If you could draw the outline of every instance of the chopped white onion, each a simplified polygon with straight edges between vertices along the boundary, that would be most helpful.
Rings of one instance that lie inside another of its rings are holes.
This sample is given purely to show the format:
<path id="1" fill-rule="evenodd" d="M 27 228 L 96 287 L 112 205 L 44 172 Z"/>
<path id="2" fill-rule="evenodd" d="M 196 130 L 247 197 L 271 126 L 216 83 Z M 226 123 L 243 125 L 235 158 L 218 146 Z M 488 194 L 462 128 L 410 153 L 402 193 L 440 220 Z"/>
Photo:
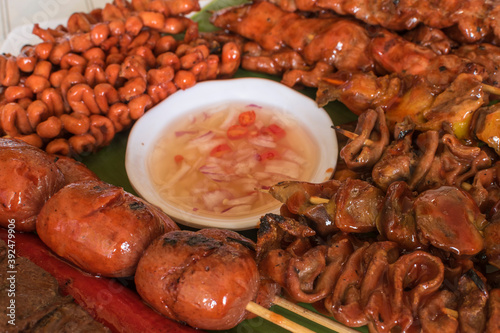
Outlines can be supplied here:
<path id="1" fill-rule="evenodd" d="M 205 175 L 207 177 L 212 180 L 217 182 L 221 182 L 225 181 L 227 182 L 232 180 L 235 176 L 228 173 L 224 171 L 220 165 L 211 164 L 209 165 L 204 165 L 199 168 L 199 171 Z"/>
<path id="2" fill-rule="evenodd" d="M 200 143 L 206 142 L 212 139 L 215 135 L 215 134 L 213 131 L 209 130 L 205 132 L 204 132 L 198 136 L 189 141 L 188 146 L 194 146 Z"/>
<path id="3" fill-rule="evenodd" d="M 271 173 L 282 175 L 293 179 L 297 179 L 300 175 L 300 166 L 296 163 L 288 161 L 282 160 L 268 160 L 265 167 L 265 171 Z"/>
<path id="4" fill-rule="evenodd" d="M 253 170 L 259 162 L 258 161 L 254 156 L 252 156 L 247 158 L 247 159 L 242 161 L 238 161 L 234 166 L 234 173 L 238 175 L 245 175 L 249 174 L 253 172 Z"/>
<path id="5" fill-rule="evenodd" d="M 248 148 L 237 149 L 235 152 L 234 160 L 238 161 L 237 162 L 246 160 L 250 158 L 251 158 L 255 159 L 257 155 L 257 151 L 253 148 L 252 147 L 248 147 Z"/>
<path id="6" fill-rule="evenodd" d="M 206 158 L 205 163 L 207 165 L 218 165 L 226 168 L 230 168 L 234 165 L 234 161 L 230 160 L 232 159 L 227 159 L 215 157 L 214 156 L 210 156 Z"/>
<path id="7" fill-rule="evenodd" d="M 214 139 L 209 141 L 203 142 L 196 144 L 198 151 L 204 154 L 209 153 L 212 149 L 221 144 L 225 143 L 225 139 L 221 138 L 217 139 Z"/>
<path id="8" fill-rule="evenodd" d="M 239 116 L 239 113 L 232 111 L 234 112 L 230 112 L 223 122 L 219 127 L 221 129 L 226 130 L 231 126 L 236 123 Z"/>
<path id="9" fill-rule="evenodd" d="M 273 137 L 268 135 L 258 135 L 258 136 L 250 138 L 248 140 L 251 144 L 262 147 L 270 148 L 274 148 L 277 147 L 277 143 L 275 142 Z"/>
<path id="10" fill-rule="evenodd" d="M 207 192 L 202 195 L 202 200 L 204 204 L 208 209 L 212 209 L 213 207 L 222 206 L 224 200 L 231 199 L 232 199 L 232 195 L 229 191 L 225 190 L 215 190 L 213 191 Z"/>
<path id="11" fill-rule="evenodd" d="M 234 180 L 232 184 L 233 184 L 235 188 L 236 188 L 242 192 L 246 193 L 250 193 L 254 191 L 258 188 L 260 187 L 259 182 L 257 179 L 253 178 L 253 174 L 249 174 L 245 176 L 242 175 L 240 178 Z"/>

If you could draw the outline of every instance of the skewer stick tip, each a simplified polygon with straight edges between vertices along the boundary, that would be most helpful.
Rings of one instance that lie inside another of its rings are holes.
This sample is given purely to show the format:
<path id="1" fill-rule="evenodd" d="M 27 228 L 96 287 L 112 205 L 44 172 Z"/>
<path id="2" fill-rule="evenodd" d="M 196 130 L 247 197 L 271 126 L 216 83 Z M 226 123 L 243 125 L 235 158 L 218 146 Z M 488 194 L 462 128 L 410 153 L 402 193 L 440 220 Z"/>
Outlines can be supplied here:
<path id="1" fill-rule="evenodd" d="M 346 82 L 338 79 L 335 79 L 326 77 L 322 77 L 321 79 L 326 82 L 333 85 L 339 86 L 345 83 Z"/>
<path id="2" fill-rule="evenodd" d="M 246 305 L 246 310 L 275 324 L 294 333 L 314 333 L 313 331 L 300 325 L 281 315 L 275 313 L 271 311 L 264 307 L 263 307 L 256 303 L 251 301 Z"/>
<path id="3" fill-rule="evenodd" d="M 339 323 L 317 313 L 302 307 L 279 296 L 275 296 L 273 303 L 283 308 L 295 313 L 316 323 L 322 326 L 332 330 L 339 333 L 360 333 L 356 330 Z"/>
<path id="4" fill-rule="evenodd" d="M 338 126 L 332 126 L 335 130 L 336 131 L 341 134 L 348 138 L 353 140 L 356 139 L 359 135 L 355 133 L 344 129 Z M 369 145 L 374 143 L 372 140 L 368 139 L 367 138 L 364 142 L 365 145 Z"/>
<path id="5" fill-rule="evenodd" d="M 500 95 L 500 88 L 498 87 L 493 86 L 489 85 L 483 84 L 483 90 L 491 94 Z"/>
<path id="6" fill-rule="evenodd" d="M 331 200 L 324 198 L 323 198 L 316 196 L 311 196 L 309 200 L 310 203 L 315 205 L 320 204 L 325 204 L 329 202 Z"/>
<path id="7" fill-rule="evenodd" d="M 443 311 L 445 314 L 449 316 L 454 318 L 458 318 L 459 316 L 458 312 L 455 310 L 447 308 L 444 308 Z"/>

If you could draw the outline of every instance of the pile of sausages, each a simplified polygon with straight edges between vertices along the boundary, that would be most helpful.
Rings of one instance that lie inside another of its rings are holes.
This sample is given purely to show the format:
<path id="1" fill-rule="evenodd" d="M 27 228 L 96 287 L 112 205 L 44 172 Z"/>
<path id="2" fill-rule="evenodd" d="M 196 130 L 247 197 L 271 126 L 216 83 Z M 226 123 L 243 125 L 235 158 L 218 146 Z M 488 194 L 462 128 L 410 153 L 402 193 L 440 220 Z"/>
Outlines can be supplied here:
<path id="1" fill-rule="evenodd" d="M 52 154 L 71 155 L 93 152 L 109 144 L 115 134 L 128 128 L 146 111 L 179 89 L 185 89 L 200 81 L 233 76 L 240 64 L 240 47 L 233 41 L 218 41 L 214 38 L 200 38 L 197 23 L 184 15 L 200 8 L 198 2 L 190 0 L 118 1 L 90 13 L 75 13 L 69 18 L 66 26 L 44 29 L 35 24 L 32 32 L 43 40 L 40 44 L 24 46 L 19 55 L 0 54 L 0 135 L 21 139 Z"/>

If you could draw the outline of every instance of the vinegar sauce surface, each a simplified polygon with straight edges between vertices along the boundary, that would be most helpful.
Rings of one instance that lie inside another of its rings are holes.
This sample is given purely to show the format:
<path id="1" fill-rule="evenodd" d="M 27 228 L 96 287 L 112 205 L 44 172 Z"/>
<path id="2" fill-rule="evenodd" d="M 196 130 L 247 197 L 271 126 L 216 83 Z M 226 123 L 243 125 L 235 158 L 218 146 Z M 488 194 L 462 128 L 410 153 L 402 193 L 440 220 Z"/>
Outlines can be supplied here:
<path id="1" fill-rule="evenodd" d="M 314 171 L 318 158 L 312 136 L 305 130 L 289 115 L 274 107 L 244 103 L 230 103 L 195 111 L 173 123 L 171 127 L 167 128 L 155 147 L 149 161 L 149 167 L 156 187 L 162 197 L 180 208 L 198 215 L 214 217 L 240 217 L 261 212 L 266 213 L 281 206 L 279 202 L 266 193 L 266 189 L 280 181 L 309 179 Z"/>

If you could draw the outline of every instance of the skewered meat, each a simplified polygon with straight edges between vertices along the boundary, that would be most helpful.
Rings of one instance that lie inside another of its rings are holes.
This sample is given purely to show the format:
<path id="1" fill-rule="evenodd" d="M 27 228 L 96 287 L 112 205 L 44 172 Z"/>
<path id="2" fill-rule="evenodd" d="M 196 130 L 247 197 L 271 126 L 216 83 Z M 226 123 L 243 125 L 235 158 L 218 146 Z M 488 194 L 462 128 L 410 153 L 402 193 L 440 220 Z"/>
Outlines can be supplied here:
<path id="1" fill-rule="evenodd" d="M 376 221 L 377 228 L 382 237 L 390 241 L 398 243 L 402 248 L 411 250 L 424 249 L 425 247 L 418 235 L 417 226 L 413 212 L 413 207 L 415 199 L 415 195 L 410 189 L 407 183 L 403 181 L 395 181 L 388 187 L 383 205 Z"/>
<path id="2" fill-rule="evenodd" d="M 374 63 L 367 51 L 370 39 L 366 30 L 359 24 L 352 20 L 335 17 L 306 18 L 295 13 L 289 13 L 285 12 L 269 2 L 264 1 L 252 4 L 228 8 L 215 13 L 210 20 L 216 26 L 231 31 L 256 42 L 266 51 L 278 51 L 286 46 L 290 49 L 299 52 L 305 62 L 309 65 L 319 62 L 323 62 L 338 68 L 349 70 L 367 71 L 374 68 Z"/>
<path id="3" fill-rule="evenodd" d="M 391 142 L 384 149 L 381 157 L 373 166 L 371 170 L 371 175 L 374 183 L 385 192 L 392 182 L 403 181 L 409 182 L 412 175 L 416 175 L 412 172 L 415 168 L 418 160 L 417 153 L 412 148 L 412 135 L 404 134 L 401 138 L 399 137 Z"/>
<path id="4" fill-rule="evenodd" d="M 490 319 L 487 324 L 486 333 L 492 333 L 500 330 L 500 289 L 494 289 L 490 291 L 489 306 Z"/>
<path id="5" fill-rule="evenodd" d="M 473 255 L 478 253 L 484 248 L 484 240 L 479 231 L 483 229 L 488 223 L 471 197 L 464 191 L 452 186 L 443 186 L 436 189 L 427 190 L 418 196 L 413 204 L 416 224 L 422 239 L 436 247 L 461 255 Z"/>
<path id="6" fill-rule="evenodd" d="M 462 45 L 453 51 L 453 54 L 468 60 L 473 63 L 481 66 L 485 69 L 488 74 L 488 80 L 487 82 L 497 87 L 500 82 L 500 73 L 497 65 L 500 60 L 500 48 L 495 45 L 484 43 L 480 44 L 466 44 Z"/>
<path id="7" fill-rule="evenodd" d="M 499 208 L 497 204 L 500 200 L 500 162 L 497 161 L 491 168 L 481 170 L 476 173 L 472 182 L 471 188 L 469 192 L 483 213 L 489 218 L 491 218 L 496 215 Z"/>
<path id="8" fill-rule="evenodd" d="M 475 135 L 478 139 L 484 142 L 496 151 L 500 156 L 500 139 L 499 135 L 500 131 L 500 104 L 494 104 L 494 105 L 482 107 L 474 113 L 474 117 L 472 121 Z"/>
<path id="9" fill-rule="evenodd" d="M 314 221 L 312 225 L 328 224 L 332 221 L 341 232 L 358 234 L 378 230 L 383 238 L 396 242 L 401 248 L 410 250 L 426 249 L 430 246 L 458 255 L 474 255 L 483 250 L 485 242 L 481 232 L 489 223 L 470 195 L 464 191 L 452 186 L 442 186 L 424 191 L 416 197 L 405 182 L 396 182 L 391 184 L 384 198 L 382 191 L 365 181 L 347 178 L 338 185 L 337 181 L 331 180 L 338 189 L 335 193 L 323 196 L 318 206 L 323 205 L 327 216 L 306 214 L 306 211 L 314 208 L 303 209 L 300 214 L 293 214 L 294 206 L 309 207 L 302 202 L 311 200 L 311 196 L 302 192 L 309 190 L 316 192 L 313 186 L 303 187 L 285 182 L 272 187 L 269 193 L 285 204 L 292 204 L 288 211 L 292 219 L 302 215 Z M 336 232 L 332 228 L 330 235 Z M 330 186 L 323 183 L 323 187 Z"/>
<path id="10" fill-rule="evenodd" d="M 340 156 L 344 161 L 349 169 L 356 171 L 371 169 L 373 166 L 381 157 L 385 148 L 389 143 L 390 137 L 389 130 L 386 123 L 383 109 L 379 108 L 376 110 L 368 110 L 359 116 L 355 132 L 358 135 L 340 150 Z"/>
<path id="11" fill-rule="evenodd" d="M 489 294 L 486 286 L 486 282 L 485 278 L 481 276 L 471 269 L 458 280 L 458 290 L 463 297 L 460 301 L 458 309 L 460 327 L 462 332 L 483 332 L 487 323 L 488 310 L 487 305 Z"/>
<path id="12" fill-rule="evenodd" d="M 345 232 L 364 233 L 374 231 L 376 227 L 376 219 L 381 207 L 383 200 L 383 192 L 376 187 L 366 182 L 356 179 L 348 179 L 340 185 L 339 191 L 336 193 L 335 206 L 336 204 L 335 215 L 335 224 L 341 231 Z"/>
<path id="13" fill-rule="evenodd" d="M 337 192 L 340 186 L 340 182 L 332 181 L 321 183 L 295 182 L 282 182 L 270 188 L 273 197 L 279 201 L 285 203 L 282 207 L 282 214 L 285 216 L 292 214 L 299 215 L 303 215 L 309 218 L 314 224 L 314 221 L 320 221 L 322 222 L 314 225 L 314 230 L 320 235 L 325 236 L 339 230 L 335 225 L 332 212 L 335 207 L 328 205 L 318 205 L 311 203 L 311 197 L 330 197 Z M 265 226 L 261 225 L 259 230 Z"/>
<path id="14" fill-rule="evenodd" d="M 456 48 L 458 44 L 447 36 L 441 29 L 434 28 L 424 25 L 418 25 L 417 27 L 403 34 L 404 38 L 418 45 L 423 46 L 429 48 L 439 55 L 448 54 L 451 52 L 452 48 Z"/>
<path id="15" fill-rule="evenodd" d="M 177 225 L 159 209 L 149 204 L 118 187 L 99 181 L 90 180 L 69 184 L 60 190 L 46 202 L 38 216 L 36 231 L 43 242 L 57 254 L 75 264 L 86 271 L 95 274 L 111 277 L 125 277 L 133 275 L 142 254 L 151 241 L 165 232 L 178 229 Z"/>
<path id="16" fill-rule="evenodd" d="M 419 311 L 432 312 L 433 317 L 445 312 L 445 307 L 435 304 L 432 310 L 428 308 L 427 300 L 439 294 L 445 278 L 445 266 L 439 258 L 422 251 L 403 254 L 394 242 L 364 242 L 344 233 L 339 233 L 322 241 L 311 230 L 304 232 L 304 226 L 293 221 L 273 214 L 267 214 L 261 218 L 262 230 L 259 230 L 257 247 L 260 273 L 279 283 L 291 299 L 298 301 L 318 304 L 337 320 L 351 327 L 358 327 L 366 325 L 374 332 L 389 331 L 393 328 L 409 329 L 411 326 L 430 325 L 427 318 L 419 318 Z M 450 304 L 445 304 L 456 310 L 457 303 Z M 458 321 L 453 318 L 454 328 L 458 327 Z"/>
<path id="17" fill-rule="evenodd" d="M 53 161 L 51 157 L 41 150 L 22 141 L 12 139 L 0 138 L 0 225 L 6 228 L 10 224 L 14 224 L 16 230 L 29 232 L 35 230 L 36 219 L 38 214 L 47 200 L 52 196 L 63 186 L 64 176 Z"/>
<path id="18" fill-rule="evenodd" d="M 470 132 L 468 126 L 471 121 L 473 113 L 489 101 L 489 96 L 484 90 L 483 86 L 477 79 L 477 77 L 469 74 L 460 74 L 444 91 L 437 95 L 431 104 L 422 112 L 423 124 L 417 123 L 417 128 L 424 130 L 437 130 L 449 128 L 449 132 L 460 138 L 466 138 L 470 137 Z"/>
<path id="19" fill-rule="evenodd" d="M 407 1 L 394 2 L 377 0 L 368 1 L 322 0 L 299 1 L 295 0 L 270 0 L 285 10 L 290 11 L 309 11 L 332 10 L 341 15 L 351 15 L 371 25 L 379 25 L 389 29 L 398 30 L 411 30 L 421 24 L 436 28 L 445 28 L 459 41 L 471 43 L 480 41 L 486 38 L 499 38 L 498 23 L 500 12 L 496 1 L 445 1 L 435 2 L 426 0 L 417 2 Z"/>
<path id="20" fill-rule="evenodd" d="M 363 240 L 340 232 L 325 238 L 317 235 L 301 221 L 272 214 L 262 216 L 257 242 L 258 261 L 261 274 L 277 282 L 292 300 L 311 303 L 321 311 L 333 316 L 337 320 L 351 327 L 368 326 L 370 332 L 410 331 L 414 330 L 431 331 L 441 330 L 452 333 L 459 331 L 483 331 L 486 326 L 493 331 L 498 325 L 498 289 L 489 289 L 484 274 L 473 268 L 469 260 L 454 266 L 451 261 L 421 250 L 410 252 L 403 251 L 393 242 L 387 241 Z"/>
<path id="21" fill-rule="evenodd" d="M 400 97 L 413 89 L 424 90 L 419 94 L 421 98 L 427 99 L 426 94 L 431 94 L 430 98 L 440 93 L 446 88 L 462 73 L 467 73 L 476 76 L 477 81 L 486 83 L 494 86 L 498 85 L 498 70 L 494 64 L 498 57 L 500 48 L 489 44 L 482 44 L 478 45 L 468 45 L 452 50 L 452 54 L 438 55 L 429 53 L 427 57 L 421 57 L 420 61 L 428 64 L 424 71 L 415 69 L 411 69 L 414 74 L 418 74 L 418 81 L 412 76 L 397 70 L 397 68 L 385 67 L 392 75 L 378 78 L 373 75 L 358 73 L 336 73 L 329 75 L 331 82 L 336 82 L 338 86 L 351 79 L 349 74 L 360 80 L 357 76 L 361 76 L 374 82 L 369 85 L 365 84 L 363 89 L 371 87 L 376 83 L 382 84 L 396 80 L 402 80 L 391 84 L 395 88 L 386 91 L 374 92 L 374 98 L 369 98 L 370 94 L 363 94 L 367 104 L 371 99 L 375 103 L 369 107 L 381 106 L 385 108 L 390 106 L 394 98 Z M 390 61 L 384 59 L 385 53 L 382 46 L 379 55 L 381 61 L 386 62 L 389 66 L 402 66 L 397 63 L 393 65 Z M 406 57 L 419 57 L 419 53 L 411 52 Z M 323 101 L 328 97 L 322 91 L 318 91 Z M 348 94 L 347 88 L 349 84 L 341 88 L 344 95 Z M 327 84 L 321 83 L 322 89 L 328 89 Z M 401 39 L 399 43 L 404 47 L 405 43 Z M 390 43 L 390 38 L 386 36 L 386 42 Z M 389 85 L 385 84 L 382 88 Z"/>
<path id="22" fill-rule="evenodd" d="M 135 278 L 138 293 L 154 308 L 164 315 L 175 320 L 185 322 L 191 326 L 203 329 L 219 330 L 232 328 L 247 317 L 246 305 L 256 297 L 259 284 L 259 274 L 252 249 L 247 248 L 252 242 L 231 231 L 202 230 L 197 232 L 185 231 L 173 231 L 158 238 L 147 248 L 139 263 Z"/>
<path id="23" fill-rule="evenodd" d="M 496 267 L 500 269 L 500 200 L 498 200 L 493 208 L 494 213 L 493 213 L 489 224 L 485 227 L 484 232 L 485 243 L 486 251 L 486 256 L 489 263 Z"/>
<path id="24" fill-rule="evenodd" d="M 448 312 L 447 309 L 453 309 L 457 307 L 457 297 L 451 292 L 447 290 L 442 290 L 430 296 L 422 307 L 418 312 L 423 328 L 430 332 L 435 331 L 439 331 L 448 333 L 457 332 L 459 324 L 455 317 Z"/>
<path id="25" fill-rule="evenodd" d="M 347 168 L 357 172 L 367 172 L 371 170 L 371 177 L 373 182 L 382 189 L 386 189 L 391 182 L 401 180 L 407 181 L 412 189 L 416 189 L 420 191 L 445 185 L 459 185 L 472 178 L 479 171 L 490 167 L 495 157 L 486 150 L 479 147 L 465 145 L 453 135 L 446 133 L 440 138 L 437 130 L 428 130 L 423 132 L 415 131 L 419 126 L 406 118 L 404 122 L 396 124 L 394 136 L 397 139 L 388 145 L 389 138 L 389 132 L 385 123 L 387 118 L 380 109 L 378 113 L 370 109 L 360 117 L 356 127 L 355 133 L 349 132 L 345 134 L 352 137 L 340 151 L 340 156 L 344 161 Z M 337 128 L 342 133 L 346 133 L 341 128 Z M 419 149 L 413 149 L 414 144 Z M 415 144 L 413 137 L 415 133 Z"/>
<path id="26" fill-rule="evenodd" d="M 301 187 L 301 182 L 297 183 L 293 182 L 282 182 L 271 187 L 269 192 L 273 197 L 282 202 L 287 206 L 287 212 L 297 215 L 303 215 L 309 217 L 312 221 L 316 221 L 315 229 L 319 230 L 323 234 L 330 233 L 338 229 L 345 232 L 363 233 L 375 230 L 376 223 L 376 218 L 381 207 L 383 199 L 383 192 L 374 186 L 364 181 L 349 178 L 342 182 L 329 181 L 315 185 L 306 183 Z M 311 204 L 310 201 L 313 196 L 318 197 L 332 199 L 332 203 Z M 322 191 L 322 189 L 328 189 L 328 191 Z"/>
<path id="27" fill-rule="evenodd" d="M 291 69 L 307 71 L 321 63 L 325 63 L 341 71 L 353 72 L 360 71 L 368 72 L 373 71 L 379 75 L 394 73 L 401 75 L 423 75 L 433 84 L 447 85 L 458 74 L 463 72 L 481 74 L 490 82 L 497 82 L 498 73 L 493 61 L 498 58 L 499 48 L 489 44 L 466 46 L 457 50 L 435 51 L 421 43 L 417 44 L 391 31 L 378 27 L 366 27 L 348 19 L 322 13 L 315 16 L 309 16 L 284 11 L 265 1 L 224 9 L 215 13 L 210 20 L 218 27 L 233 32 L 252 40 L 251 46 L 243 57 L 243 68 L 248 64 L 248 69 L 259 70 L 273 69 L 274 73 Z M 333 38 L 329 31 L 347 23 L 357 25 L 356 29 L 343 27 L 343 33 Z M 279 60 L 285 53 L 290 54 L 291 50 L 295 58 L 302 61 L 290 61 L 286 66 Z M 285 78 L 286 72 L 282 81 L 292 85 L 297 82 Z M 318 79 L 308 85 L 317 86 Z M 259 52 L 257 44 L 267 53 Z M 303 61 L 309 65 L 309 68 L 302 66 Z M 483 71 L 487 72 L 490 78 L 484 75 Z M 250 60 L 255 55 L 258 59 Z"/>
<path id="28" fill-rule="evenodd" d="M 438 155 L 435 155 L 426 174 L 416 188 L 424 189 L 437 187 L 441 185 L 452 185 L 459 186 L 464 182 L 470 179 L 479 171 L 490 167 L 492 163 L 492 159 L 485 151 L 478 147 L 467 146 L 462 144 L 457 138 L 449 134 L 446 134 L 441 138 L 442 150 Z"/>
<path id="29" fill-rule="evenodd" d="M 377 77 L 372 74 L 358 73 L 352 75 L 343 75 L 339 72 L 326 78 L 329 82 L 335 82 L 339 85 L 326 84 L 321 83 L 318 89 L 318 101 L 322 104 L 331 99 L 336 99 L 347 105 L 352 111 L 360 114 L 367 109 L 379 107 L 384 109 L 389 127 L 393 128 L 397 122 L 401 122 L 406 118 L 410 118 L 419 130 L 439 130 L 444 129 L 460 138 L 470 138 L 472 134 L 468 127 L 475 111 L 489 102 L 489 94 L 485 91 L 484 86 L 475 75 L 463 73 L 457 76 L 448 87 L 443 90 L 433 88 L 428 82 L 419 79 L 410 84 L 393 75 Z M 353 84 L 364 81 L 363 85 L 354 88 Z"/>

